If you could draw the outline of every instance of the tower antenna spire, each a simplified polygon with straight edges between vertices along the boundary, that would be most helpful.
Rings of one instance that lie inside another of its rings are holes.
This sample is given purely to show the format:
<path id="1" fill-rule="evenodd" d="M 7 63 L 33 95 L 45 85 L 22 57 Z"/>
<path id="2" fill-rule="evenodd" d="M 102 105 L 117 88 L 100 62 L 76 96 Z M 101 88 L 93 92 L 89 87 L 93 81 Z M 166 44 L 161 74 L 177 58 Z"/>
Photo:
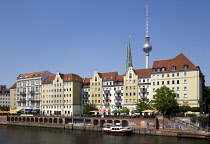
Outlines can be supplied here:
<path id="1" fill-rule="evenodd" d="M 149 53 L 152 49 L 152 45 L 150 44 L 149 29 L 149 20 L 148 22 L 149 18 L 148 19 L 149 15 L 149 11 L 148 4 L 146 4 L 146 31 L 145 42 L 143 46 L 143 50 L 146 54 L 145 53 L 146 57 L 146 68 L 149 68 Z"/>

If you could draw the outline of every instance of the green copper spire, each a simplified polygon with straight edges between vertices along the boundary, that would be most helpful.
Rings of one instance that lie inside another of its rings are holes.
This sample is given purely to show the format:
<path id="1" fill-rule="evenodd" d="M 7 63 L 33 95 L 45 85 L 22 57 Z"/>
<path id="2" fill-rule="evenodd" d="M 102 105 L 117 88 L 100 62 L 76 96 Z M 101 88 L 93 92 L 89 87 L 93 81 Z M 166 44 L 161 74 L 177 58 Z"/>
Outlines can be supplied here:
<path id="1" fill-rule="evenodd" d="M 127 73 L 129 67 L 133 67 L 132 62 L 131 48 L 130 44 L 130 40 L 131 36 L 129 36 L 129 39 L 126 52 L 126 60 L 125 73 Z"/>

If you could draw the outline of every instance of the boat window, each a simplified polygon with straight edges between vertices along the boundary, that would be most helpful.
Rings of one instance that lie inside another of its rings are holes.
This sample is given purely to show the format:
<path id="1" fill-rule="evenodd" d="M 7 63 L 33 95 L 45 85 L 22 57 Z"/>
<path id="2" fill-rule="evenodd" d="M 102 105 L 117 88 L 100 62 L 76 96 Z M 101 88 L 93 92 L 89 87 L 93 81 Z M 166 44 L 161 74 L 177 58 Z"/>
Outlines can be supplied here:
<path id="1" fill-rule="evenodd" d="M 112 130 L 115 130 L 113 127 Z"/>

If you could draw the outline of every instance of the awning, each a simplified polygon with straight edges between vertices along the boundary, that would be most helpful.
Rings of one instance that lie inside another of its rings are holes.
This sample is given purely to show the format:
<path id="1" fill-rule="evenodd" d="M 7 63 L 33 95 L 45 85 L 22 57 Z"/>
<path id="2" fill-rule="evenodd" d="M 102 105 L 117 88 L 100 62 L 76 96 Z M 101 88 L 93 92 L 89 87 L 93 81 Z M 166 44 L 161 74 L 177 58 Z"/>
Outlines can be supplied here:
<path id="1" fill-rule="evenodd" d="M 33 110 L 34 109 L 25 109 L 25 112 L 29 112 Z"/>
<path id="2" fill-rule="evenodd" d="M 40 110 L 41 109 L 35 109 L 31 112 L 36 112 Z"/>
<path id="3" fill-rule="evenodd" d="M 141 111 L 144 112 L 153 113 L 157 113 L 159 111 L 155 110 L 143 110 L 145 111 Z"/>
<path id="4" fill-rule="evenodd" d="M 14 109 L 16 110 L 11 110 L 14 111 L 20 111 L 22 109 Z"/>
<path id="5" fill-rule="evenodd" d="M 113 110 L 112 113 L 118 113 L 118 110 Z"/>
<path id="6" fill-rule="evenodd" d="M 109 113 L 111 111 L 88 111 L 91 112 L 98 112 L 105 113 Z"/>

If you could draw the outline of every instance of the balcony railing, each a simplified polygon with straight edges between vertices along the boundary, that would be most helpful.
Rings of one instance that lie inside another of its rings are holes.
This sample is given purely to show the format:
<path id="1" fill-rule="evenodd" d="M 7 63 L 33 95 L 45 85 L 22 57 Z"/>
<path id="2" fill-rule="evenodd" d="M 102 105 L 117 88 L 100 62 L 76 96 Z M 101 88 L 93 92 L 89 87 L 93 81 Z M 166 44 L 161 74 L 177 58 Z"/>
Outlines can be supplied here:
<path id="1" fill-rule="evenodd" d="M 147 92 L 147 89 L 145 88 L 140 88 L 140 91 L 143 92 Z"/>
<path id="2" fill-rule="evenodd" d="M 88 92 L 84 91 L 83 93 L 84 95 L 88 95 Z"/>
<path id="3" fill-rule="evenodd" d="M 104 90 L 105 95 L 106 94 L 109 94 L 111 92 L 108 90 Z"/>
<path id="4" fill-rule="evenodd" d="M 106 106 L 109 106 L 109 103 L 107 102 L 103 104 Z"/>
<path id="5" fill-rule="evenodd" d="M 26 92 L 20 92 L 20 95 L 26 95 Z"/>
<path id="6" fill-rule="evenodd" d="M 115 102 L 116 107 L 117 106 L 121 106 L 121 102 Z"/>
<path id="7" fill-rule="evenodd" d="M 116 100 L 120 100 L 121 98 L 121 96 L 115 96 L 115 97 Z"/>
<path id="8" fill-rule="evenodd" d="M 34 91 L 29 91 L 29 93 L 34 94 L 36 92 Z"/>
<path id="9" fill-rule="evenodd" d="M 41 100 L 38 98 L 29 98 L 29 100 L 33 101 L 37 100 Z"/>
<path id="10" fill-rule="evenodd" d="M 88 97 L 83 97 L 83 100 L 88 100 Z"/>
<path id="11" fill-rule="evenodd" d="M 104 97 L 105 100 L 109 100 L 111 98 L 107 97 Z"/>
<path id="12" fill-rule="evenodd" d="M 121 90 L 115 90 L 116 95 L 117 94 L 121 93 Z"/>

